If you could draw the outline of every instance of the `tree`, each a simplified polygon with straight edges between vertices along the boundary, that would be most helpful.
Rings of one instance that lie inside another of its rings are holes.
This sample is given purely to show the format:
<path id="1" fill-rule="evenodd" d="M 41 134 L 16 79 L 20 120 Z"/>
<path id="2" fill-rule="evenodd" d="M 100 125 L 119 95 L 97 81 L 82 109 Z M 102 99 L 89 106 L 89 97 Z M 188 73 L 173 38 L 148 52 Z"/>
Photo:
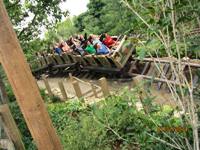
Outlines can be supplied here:
<path id="1" fill-rule="evenodd" d="M 106 32 L 114 35 L 115 33 L 116 35 L 121 34 L 128 33 L 131 29 L 135 28 L 137 24 L 137 20 L 135 18 L 127 8 L 123 5 L 122 5 L 120 0 L 91 0 L 89 4 L 88 5 L 88 11 L 78 16 L 75 20 L 75 25 L 78 29 L 81 32 L 85 32 L 89 33 L 100 34 L 104 32 Z"/>
<path id="2" fill-rule="evenodd" d="M 29 42 L 33 40 L 38 38 L 42 31 L 41 29 L 44 28 L 50 28 L 54 26 L 55 24 L 61 20 L 63 16 L 67 16 L 68 15 L 68 11 L 62 11 L 59 6 L 64 0 L 29 0 L 31 1 L 27 0 L 21 1 L 23 0 L 11 0 L 13 1 L 8 0 L 4 0 L 5 5 L 7 9 L 9 15 L 16 31 L 18 38 L 19 39 L 24 50 L 27 52 L 29 48 Z"/>
<path id="3" fill-rule="evenodd" d="M 68 18 L 68 19 L 62 22 L 56 24 L 54 28 L 50 29 L 45 35 L 45 39 L 44 40 L 47 45 L 51 45 L 55 43 L 55 42 L 59 42 L 59 40 L 64 40 L 68 39 L 71 35 L 73 35 L 77 33 L 77 29 L 75 28 L 73 23 L 73 19 Z"/>

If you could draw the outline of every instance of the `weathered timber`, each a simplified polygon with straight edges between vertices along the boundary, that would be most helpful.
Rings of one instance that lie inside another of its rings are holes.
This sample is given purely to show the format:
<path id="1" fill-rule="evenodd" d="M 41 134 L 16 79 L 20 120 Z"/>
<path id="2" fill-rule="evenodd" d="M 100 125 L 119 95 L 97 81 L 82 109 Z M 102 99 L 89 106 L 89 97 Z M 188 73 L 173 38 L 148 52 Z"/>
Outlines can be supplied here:
<path id="1" fill-rule="evenodd" d="M 58 83 L 61 93 L 63 97 L 63 100 L 67 100 L 68 98 L 67 94 L 65 90 L 65 88 L 62 81 L 59 81 Z"/>
<path id="2" fill-rule="evenodd" d="M 0 114 L 2 117 L 2 119 L 4 123 L 6 129 L 5 129 L 9 136 L 13 142 L 15 146 L 16 149 L 19 150 L 25 150 L 25 148 L 21 138 L 21 135 L 16 125 L 11 113 L 9 108 L 7 104 L 4 104 L 0 106 Z"/>
<path id="3" fill-rule="evenodd" d="M 192 62 L 189 60 L 190 61 L 185 61 L 181 60 L 181 62 L 177 61 L 179 60 L 175 58 L 171 59 L 159 58 L 143 58 L 142 60 L 137 58 L 133 58 L 136 60 L 146 61 L 149 62 L 164 63 L 175 63 L 176 64 L 181 63 L 179 64 L 193 67 L 200 68 L 200 62 L 198 63 Z"/>
<path id="4" fill-rule="evenodd" d="M 78 98 L 82 98 L 82 96 L 83 96 L 78 82 L 77 81 L 73 81 L 72 84 L 74 88 L 76 94 Z"/>
<path id="5" fill-rule="evenodd" d="M 109 96 L 110 94 L 110 92 L 108 86 L 107 81 L 105 77 L 104 77 L 100 79 L 99 78 L 100 85 L 103 93 L 105 97 Z"/>
<path id="6" fill-rule="evenodd" d="M 129 75 L 132 75 L 134 77 L 139 76 L 143 77 L 145 79 L 153 79 L 155 81 L 159 82 L 163 82 L 167 83 L 168 81 L 169 84 L 173 84 L 178 85 L 185 86 L 185 85 L 179 82 L 171 80 L 159 78 L 146 75 L 142 75 L 133 73 Z"/>
<path id="7" fill-rule="evenodd" d="M 49 96 L 53 96 L 53 93 L 50 86 L 48 81 L 46 77 L 44 76 L 46 75 L 42 75 L 42 78 L 44 82 L 46 88 Z"/>
<path id="8" fill-rule="evenodd" d="M 16 98 L 29 129 L 34 139 L 39 150 L 61 150 L 62 148 L 60 141 L 56 133 L 46 109 L 43 101 L 29 67 L 27 63 L 24 55 L 16 36 L 2 0 L 0 0 L 0 57 L 0 61 L 4 69 L 9 81 L 11 85 Z"/>
<path id="9" fill-rule="evenodd" d="M 94 84 L 91 83 L 91 87 L 94 94 L 95 98 L 98 98 L 98 93 L 97 95 L 96 86 L 95 88 Z"/>

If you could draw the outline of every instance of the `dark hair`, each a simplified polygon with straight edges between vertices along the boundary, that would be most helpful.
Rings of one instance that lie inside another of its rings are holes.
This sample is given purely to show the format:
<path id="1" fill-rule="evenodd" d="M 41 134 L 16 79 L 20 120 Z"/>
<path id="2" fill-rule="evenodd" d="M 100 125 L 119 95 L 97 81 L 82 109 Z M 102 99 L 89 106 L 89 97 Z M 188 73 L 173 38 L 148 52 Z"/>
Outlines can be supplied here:
<path id="1" fill-rule="evenodd" d="M 92 38 L 93 40 L 92 36 L 89 36 L 88 40 L 91 44 L 92 42 Z"/>
<path id="2" fill-rule="evenodd" d="M 66 41 L 69 46 L 73 45 L 72 38 L 71 36 L 69 39 L 69 40 Z"/>
<path id="3" fill-rule="evenodd" d="M 98 43 L 97 42 L 94 46 L 95 49 L 97 49 L 97 47 Z"/>
<path id="4" fill-rule="evenodd" d="M 87 39 L 87 33 L 84 34 L 84 39 Z"/>
<path id="5" fill-rule="evenodd" d="M 101 35 L 99 39 L 102 43 L 103 39 L 106 37 L 106 34 L 105 33 L 101 34 Z"/>

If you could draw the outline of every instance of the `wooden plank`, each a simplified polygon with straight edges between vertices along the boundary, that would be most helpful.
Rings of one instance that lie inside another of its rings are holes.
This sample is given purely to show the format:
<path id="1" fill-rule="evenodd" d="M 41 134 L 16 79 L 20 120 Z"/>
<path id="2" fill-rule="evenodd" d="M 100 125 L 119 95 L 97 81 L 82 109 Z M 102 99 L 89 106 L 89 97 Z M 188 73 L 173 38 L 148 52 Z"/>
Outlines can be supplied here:
<path id="1" fill-rule="evenodd" d="M 74 88 L 76 94 L 78 98 L 81 98 L 83 96 L 78 82 L 77 81 L 73 81 L 72 84 Z"/>
<path id="2" fill-rule="evenodd" d="M 5 88 L 5 86 L 2 79 L 1 74 L 0 76 L 0 96 L 1 104 L 5 104 L 8 103 L 8 98 Z"/>
<path id="3" fill-rule="evenodd" d="M 93 90 L 91 89 L 82 94 L 82 96 L 85 96 L 91 93 L 93 93 Z"/>
<path id="4" fill-rule="evenodd" d="M 63 53 L 65 54 L 62 54 L 62 58 L 63 58 L 66 64 L 70 64 L 71 63 L 70 59 L 67 54 Z"/>
<path id="5" fill-rule="evenodd" d="M 108 86 L 107 81 L 105 77 L 104 77 L 100 79 L 99 80 L 101 87 L 103 93 L 105 97 L 109 96 L 110 94 Z"/>
<path id="6" fill-rule="evenodd" d="M 14 144 L 12 143 L 13 142 L 8 139 L 0 139 L 0 149 L 13 150 L 15 150 Z M 18 150 L 18 149 L 17 148 L 17 150 Z"/>
<path id="7" fill-rule="evenodd" d="M 46 88 L 49 96 L 53 96 L 53 93 L 50 86 L 48 81 L 46 77 L 44 76 L 46 75 L 42 75 L 42 79 L 44 82 Z"/>
<path id="8" fill-rule="evenodd" d="M 48 64 L 52 64 L 56 65 L 57 64 L 53 57 L 53 55 L 51 55 L 47 56 L 47 58 Z"/>
<path id="9" fill-rule="evenodd" d="M 170 64 L 165 64 L 163 70 L 162 74 L 158 77 L 163 79 L 165 76 L 167 79 L 167 75 L 170 68 Z M 163 84 L 163 82 L 158 82 L 158 90 L 160 90 Z"/>
<path id="10" fill-rule="evenodd" d="M 122 65 L 124 67 L 129 59 L 132 55 L 134 50 L 135 50 L 135 47 L 130 43 L 128 44 L 131 44 L 130 48 L 129 48 L 127 53 L 125 52 L 119 53 L 124 57 L 122 57 L 120 62 Z"/>
<path id="11" fill-rule="evenodd" d="M 76 62 L 81 63 L 79 64 L 85 65 L 83 59 L 81 55 L 74 55 L 73 57 L 75 58 Z"/>
<path id="12" fill-rule="evenodd" d="M 199 76 L 198 75 L 194 75 L 193 78 L 192 83 L 195 88 L 198 84 L 199 78 Z"/>
<path id="13" fill-rule="evenodd" d="M 146 62 L 143 70 L 141 74 L 142 75 L 146 74 L 149 67 L 150 67 L 151 63 L 149 62 L 147 62 L 147 64 Z"/>
<path id="14" fill-rule="evenodd" d="M 139 76 L 133 78 L 133 86 L 139 86 L 140 87 L 138 93 L 138 97 L 145 113 L 146 114 L 148 114 L 149 110 L 148 106 L 146 105 L 144 101 L 145 97 L 147 97 L 147 92 L 145 91 L 145 87 L 143 82 L 141 81 L 144 81 L 143 75 L 139 75 Z"/>
<path id="15" fill-rule="evenodd" d="M 71 84 L 74 80 L 74 79 L 71 72 L 70 74 L 69 72 L 69 77 Z"/>
<path id="16" fill-rule="evenodd" d="M 156 67 L 154 63 L 152 63 L 151 62 L 150 67 L 147 73 L 148 76 L 153 76 L 155 72 Z"/>
<path id="17" fill-rule="evenodd" d="M 117 68 L 123 68 L 122 64 L 119 62 L 119 60 L 112 56 L 107 56 L 108 58 L 112 60 Z"/>
<path id="18" fill-rule="evenodd" d="M 152 76 L 144 75 L 142 75 L 133 73 L 129 75 L 136 76 L 141 76 L 146 79 L 151 79 L 149 80 L 153 79 L 153 81 L 162 82 L 168 83 L 167 82 L 170 84 L 179 85 L 184 86 L 186 85 L 182 84 L 179 82 L 171 80 L 164 79 L 158 78 L 157 77 L 153 78 Z"/>
<path id="19" fill-rule="evenodd" d="M 69 57 L 71 62 L 73 63 L 77 63 L 76 59 L 75 59 L 73 54 L 69 53 L 68 52 L 68 57 Z"/>
<path id="20" fill-rule="evenodd" d="M 78 78 L 73 76 L 69 77 L 72 78 L 75 80 L 84 84 L 86 84 L 90 86 L 90 83 L 89 83 Z M 102 87 L 99 86 L 94 84 L 95 87 L 99 89 Z"/>
<path id="21" fill-rule="evenodd" d="M 91 83 L 92 92 L 94 93 L 95 98 L 98 98 L 98 93 L 97 95 L 96 86 L 95 88 L 94 84 Z"/>
<path id="22" fill-rule="evenodd" d="M 60 141 L 56 133 L 49 116 L 43 101 L 32 74 L 28 64 L 27 63 L 24 55 L 16 36 L 2 0 L 0 0 L 0 56 L 0 60 L 3 67 L 7 75 L 9 81 L 12 87 L 18 103 L 29 129 L 36 144 L 39 150 L 61 150 L 62 148 Z"/>
<path id="23" fill-rule="evenodd" d="M 90 63 L 90 66 L 98 66 L 97 62 L 95 60 L 94 56 L 90 55 L 87 55 L 83 57 Z"/>
<path id="24" fill-rule="evenodd" d="M 61 93 L 63 97 L 63 100 L 67 100 L 68 98 L 67 93 L 66 92 L 62 81 L 59 81 L 58 83 Z"/>
<path id="25" fill-rule="evenodd" d="M 99 59 L 99 61 L 103 67 L 107 68 L 111 68 L 112 66 L 110 62 L 109 61 L 106 56 L 102 55 L 96 55 L 98 56 L 94 56 L 98 61 Z"/>
<path id="26" fill-rule="evenodd" d="M 2 117 L 2 119 L 4 123 L 6 129 L 5 129 L 9 136 L 13 142 L 17 150 L 19 149 L 20 150 L 25 150 L 25 148 L 21 138 L 21 135 L 16 125 L 11 113 L 9 108 L 7 104 L 3 104 L 5 105 L 1 105 L 0 108 L 0 113 Z"/>
<path id="27" fill-rule="evenodd" d="M 47 65 L 47 64 L 44 57 L 41 56 L 39 59 L 39 60 L 41 63 L 42 67 L 48 66 Z"/>
<path id="28" fill-rule="evenodd" d="M 137 60 L 135 61 L 131 61 L 131 65 L 129 71 L 128 69 L 128 74 L 131 73 L 140 71 L 139 70 L 138 65 L 139 61 Z"/>
<path id="29" fill-rule="evenodd" d="M 60 55 L 54 55 L 54 57 L 58 63 L 60 65 L 64 64 L 64 63 L 60 57 Z"/>
<path id="30" fill-rule="evenodd" d="M 142 60 L 138 58 L 133 58 L 136 60 L 147 61 L 151 62 L 164 63 L 170 63 L 171 62 L 177 64 L 179 63 L 178 59 L 174 58 L 168 58 L 170 59 L 162 58 L 143 58 Z M 200 62 L 198 59 L 198 63 L 193 62 L 189 61 L 185 61 L 181 60 L 181 65 L 184 65 L 194 67 L 200 68 Z"/>

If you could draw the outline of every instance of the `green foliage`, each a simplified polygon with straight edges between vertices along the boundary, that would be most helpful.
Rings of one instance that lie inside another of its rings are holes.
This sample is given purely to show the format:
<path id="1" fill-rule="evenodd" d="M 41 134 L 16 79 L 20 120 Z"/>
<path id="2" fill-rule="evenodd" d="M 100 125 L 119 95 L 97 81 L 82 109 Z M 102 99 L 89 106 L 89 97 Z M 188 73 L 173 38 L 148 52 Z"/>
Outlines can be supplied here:
<path id="1" fill-rule="evenodd" d="M 146 42 L 142 44 L 137 45 L 137 54 L 141 59 L 150 55 L 162 57 L 168 56 L 169 53 L 173 56 L 177 57 L 179 55 L 182 57 L 188 56 L 191 58 L 198 58 L 199 56 L 200 50 L 198 37 L 190 37 L 184 38 L 185 34 L 189 33 L 192 29 L 200 26 L 200 20 L 198 16 L 200 15 L 199 6 L 197 6 L 198 1 L 194 0 L 190 1 L 186 0 L 180 1 L 181 2 L 174 1 L 172 7 L 173 5 L 174 11 L 168 3 L 169 2 L 157 0 L 148 0 L 150 1 L 138 0 L 128 1 L 130 5 L 140 16 L 144 21 L 140 21 L 142 20 L 128 8 L 123 4 L 121 0 L 91 0 L 88 5 L 88 11 L 82 14 L 75 18 L 75 25 L 80 32 L 85 32 L 89 33 L 100 34 L 104 32 L 114 35 L 126 34 L 130 33 L 134 35 L 140 35 L 139 39 Z M 178 39 L 178 43 L 174 38 L 172 21 L 171 16 L 173 10 L 176 16 L 174 21 Z M 161 37 L 166 39 L 170 42 L 168 47 L 166 48 L 165 46 L 156 35 L 160 35 L 161 31 L 162 33 Z M 177 45 L 180 48 L 177 51 Z M 169 52 L 167 53 L 167 48 Z"/>
<path id="2" fill-rule="evenodd" d="M 120 3 L 120 0 L 91 0 L 88 5 L 88 11 L 78 16 L 75 20 L 75 25 L 79 31 L 80 32 L 85 32 L 89 33 L 100 34 L 106 32 L 112 35 L 116 35 L 123 34 L 134 28 L 135 30 L 136 20 L 134 16 L 133 16 L 127 8 Z"/>
<path id="3" fill-rule="evenodd" d="M 63 17 L 68 15 L 67 11 L 64 12 L 61 10 L 59 5 L 66 0 L 47 0 L 49 1 L 43 0 L 36 0 L 32 1 L 24 0 L 26 1 L 16 0 L 11 0 L 13 1 L 8 0 L 4 0 L 4 3 L 15 29 L 19 39 L 25 52 L 29 51 L 30 48 L 32 44 L 33 43 L 29 43 L 29 42 L 34 40 L 38 38 L 38 37 L 41 33 L 41 28 L 49 28 L 53 27 L 56 23 L 60 21 Z"/>
<path id="4" fill-rule="evenodd" d="M 137 53 L 139 57 L 140 58 L 142 59 L 148 56 L 158 56 L 160 57 L 165 56 L 167 55 L 165 50 L 160 41 L 156 39 L 151 39 L 153 40 L 147 40 L 149 41 L 141 42 L 142 43 L 138 44 L 137 49 Z"/>
<path id="5" fill-rule="evenodd" d="M 88 106 L 78 101 L 74 101 L 63 103 L 48 104 L 48 110 L 53 122 L 55 128 L 60 136 L 64 149 L 75 150 L 83 149 L 87 150 L 118 149 L 164 149 L 168 150 L 173 148 L 156 140 L 152 137 L 150 135 L 164 140 L 168 142 L 172 142 L 167 135 L 158 131 L 158 127 L 178 127 L 183 126 L 182 119 L 174 117 L 173 114 L 174 109 L 168 106 L 160 107 L 152 102 L 153 98 L 149 97 L 146 98 L 145 103 L 149 108 L 149 114 L 145 114 L 143 110 L 138 110 L 136 104 L 138 101 L 137 96 L 137 89 L 131 91 L 131 93 L 125 92 L 119 95 L 114 95 L 90 106 Z M 21 114 L 15 103 L 10 106 L 15 119 L 24 138 L 23 139 L 27 148 L 31 145 L 32 139 L 28 131 Z M 184 137 L 191 139 L 191 131 L 189 126 L 184 126 L 189 130 L 186 132 L 165 132 L 178 143 L 184 142 Z"/>
<path id="6" fill-rule="evenodd" d="M 171 1 L 171 3 L 166 1 L 154 0 L 145 1 L 141 0 L 134 0 L 132 1 L 128 1 L 131 8 L 130 10 L 135 17 L 137 17 L 144 26 L 139 25 L 139 29 L 148 29 L 141 33 L 143 34 L 142 39 L 146 41 L 145 45 L 140 45 L 138 55 L 142 55 L 146 54 L 151 53 L 152 56 L 158 55 L 159 57 L 166 56 L 169 54 L 176 57 L 180 55 L 182 57 L 188 56 L 191 58 L 199 58 L 199 46 L 198 37 L 190 36 L 186 36 L 190 31 L 200 26 L 200 21 L 198 16 L 200 15 L 199 6 L 199 1 L 194 0 L 190 1 L 186 0 L 178 1 Z M 155 46 L 154 50 L 151 49 L 152 43 L 151 41 L 160 41 L 160 45 L 157 45 L 153 42 Z M 175 15 L 173 20 L 172 15 Z M 174 32 L 176 35 L 175 37 Z"/>
<path id="7" fill-rule="evenodd" d="M 68 115 L 65 118 L 66 114 L 64 112 L 62 120 L 67 119 L 65 125 L 60 131 L 62 141 L 64 145 L 65 149 L 88 149 L 133 149 L 131 148 L 140 149 L 174 149 L 164 144 L 157 141 L 155 139 L 148 135 L 149 134 L 167 141 L 170 141 L 166 135 L 157 131 L 159 127 L 175 127 L 183 125 L 181 119 L 176 118 L 172 116 L 173 109 L 168 107 L 169 108 L 161 108 L 157 106 L 157 109 L 151 112 L 150 115 L 145 115 L 143 111 L 138 111 L 136 106 L 137 98 L 131 94 L 127 93 L 118 96 L 112 96 L 101 102 L 85 108 L 78 111 L 74 111 L 69 114 L 68 111 L 66 111 Z M 168 133 L 173 139 L 179 138 L 180 135 L 184 137 L 189 136 L 185 133 Z M 57 108 L 52 112 L 56 113 Z M 185 140 L 181 139 L 182 143 Z M 152 102 L 153 102 L 149 99 L 148 100 Z"/>
<path id="8" fill-rule="evenodd" d="M 73 24 L 73 19 L 70 19 L 70 18 L 66 20 L 57 24 L 55 27 L 50 30 L 45 34 L 45 38 L 44 42 L 48 45 L 54 44 L 55 42 L 59 42 L 59 40 L 64 40 L 68 39 L 71 35 L 73 35 L 78 32 L 77 31 Z"/>

